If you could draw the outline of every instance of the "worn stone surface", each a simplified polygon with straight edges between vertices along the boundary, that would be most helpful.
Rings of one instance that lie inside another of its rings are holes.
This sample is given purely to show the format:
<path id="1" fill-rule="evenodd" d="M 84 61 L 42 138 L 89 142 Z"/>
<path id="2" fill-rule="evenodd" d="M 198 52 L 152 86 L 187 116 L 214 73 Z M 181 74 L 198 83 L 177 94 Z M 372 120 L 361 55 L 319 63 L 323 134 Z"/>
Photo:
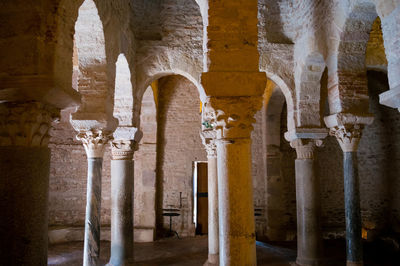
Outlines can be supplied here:
<path id="1" fill-rule="evenodd" d="M 47 260 L 47 252 L 48 194 L 50 152 L 47 147 L 22 147 L 4 146 L 0 148 L 0 171 L 1 175 L 0 192 L 3 198 L 0 205 L 0 210 L 2 213 L 2 217 L 0 224 L 0 231 L 2 239 L 0 246 L 1 250 L 0 255 L 0 260 L 2 264 L 11 265 L 45 265 Z"/>

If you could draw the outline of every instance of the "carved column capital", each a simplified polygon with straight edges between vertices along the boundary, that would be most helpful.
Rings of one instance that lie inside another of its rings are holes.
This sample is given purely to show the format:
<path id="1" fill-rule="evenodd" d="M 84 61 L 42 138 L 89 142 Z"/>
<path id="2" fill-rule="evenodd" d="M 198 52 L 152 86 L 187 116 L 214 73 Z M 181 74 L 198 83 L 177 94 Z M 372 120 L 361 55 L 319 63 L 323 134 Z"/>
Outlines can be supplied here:
<path id="1" fill-rule="evenodd" d="M 110 132 L 106 132 L 102 130 L 96 130 L 92 129 L 94 130 L 82 131 L 77 134 L 77 139 L 81 141 L 82 141 L 88 158 L 102 158 L 104 154 L 104 148 L 108 141 L 112 139 L 112 134 L 111 136 Z"/>
<path id="2" fill-rule="evenodd" d="M 59 119 L 59 109 L 53 107 L 39 102 L 27 102 L 25 103 L 6 103 L 0 104 L 0 146 L 14 146 L 37 147 L 47 147 L 50 138 L 49 131 L 51 127 L 51 123 Z"/>
<path id="3" fill-rule="evenodd" d="M 112 154 L 112 159 L 115 160 L 132 160 L 134 152 L 138 150 L 138 145 L 136 141 L 132 140 L 114 140 L 111 142 Z"/>
<path id="4" fill-rule="evenodd" d="M 256 96 L 241 96 L 239 97 L 211 97 L 208 99 L 208 103 L 213 110 L 215 110 L 215 120 L 214 127 L 217 131 L 217 138 L 220 139 L 249 138 L 252 130 L 253 130 L 253 125 L 256 121 L 254 117 L 255 113 L 262 107 L 262 97 Z"/>
<path id="5" fill-rule="evenodd" d="M 323 140 L 319 139 L 295 139 L 290 142 L 291 147 L 296 149 L 297 157 L 297 159 L 314 159 L 314 154 L 316 147 L 321 147 L 323 144 Z"/>
<path id="6" fill-rule="evenodd" d="M 132 160 L 134 152 L 138 150 L 139 146 L 139 143 L 143 136 L 143 132 L 136 127 L 128 126 L 124 126 L 117 128 L 113 135 L 115 139 L 111 142 L 112 154 L 113 160 Z"/>
<path id="7" fill-rule="evenodd" d="M 358 148 L 358 145 L 362 135 L 362 132 L 364 125 L 360 124 L 346 124 L 348 125 L 343 125 L 330 128 L 330 130 L 329 134 L 336 137 L 344 153 L 345 152 L 356 152 Z"/>
<path id="8" fill-rule="evenodd" d="M 202 140 L 202 142 L 205 148 L 207 153 L 207 157 L 215 157 L 217 156 L 216 145 L 215 140 L 216 142 L 216 131 L 212 130 L 206 130 L 199 133 Z"/>

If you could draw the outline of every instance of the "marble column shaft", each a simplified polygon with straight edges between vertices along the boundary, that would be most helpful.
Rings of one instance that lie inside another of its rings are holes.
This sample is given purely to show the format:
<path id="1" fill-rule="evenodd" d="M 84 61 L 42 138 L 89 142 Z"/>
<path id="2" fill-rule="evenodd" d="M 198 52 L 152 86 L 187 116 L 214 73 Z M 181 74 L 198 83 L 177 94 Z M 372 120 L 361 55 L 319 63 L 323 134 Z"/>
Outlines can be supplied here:
<path id="1" fill-rule="evenodd" d="M 84 261 L 83 265 L 98 265 L 98 261 L 100 253 L 100 223 L 101 201 L 102 161 L 104 160 L 101 158 L 88 158 L 88 168 L 87 191 L 87 198 L 86 209 L 85 224 L 84 247 Z"/>
<path id="2" fill-rule="evenodd" d="M 217 156 L 208 156 L 208 216 L 208 251 L 209 249 L 208 259 L 209 263 L 214 264 L 218 264 L 219 260 L 219 233 L 218 210 L 218 193 L 217 160 Z"/>
<path id="3" fill-rule="evenodd" d="M 344 152 L 343 160 L 344 170 L 344 182 L 345 204 L 346 235 L 346 249 L 348 265 L 362 265 L 363 258 L 362 235 L 362 228 L 360 206 L 359 178 L 358 173 L 358 169 L 357 152 Z"/>
<path id="4" fill-rule="evenodd" d="M 296 191 L 297 213 L 297 256 L 296 263 L 299 265 L 321 265 L 322 256 L 323 250 L 320 213 L 321 215 L 320 194 L 320 183 L 318 175 L 315 173 L 314 156 L 316 146 L 320 146 L 323 142 L 320 140 L 306 139 L 297 139 L 291 142 L 291 147 L 296 148 L 297 158 L 295 162 L 296 178 Z"/>
<path id="5" fill-rule="evenodd" d="M 38 102 L 28 102 L 26 103 L 0 103 L 0 193 L 1 197 L 0 206 L 1 217 L 0 222 L 0 234 L 1 238 L 0 249 L 0 265 L 47 265 L 48 225 L 48 199 L 49 185 L 50 151 L 48 146 L 50 124 L 58 117 L 59 110 Z"/>
<path id="6" fill-rule="evenodd" d="M 88 159 L 87 200 L 86 207 L 85 228 L 84 243 L 83 266 L 93 266 L 98 265 L 100 252 L 100 225 L 101 203 L 101 192 L 102 170 L 102 165 L 105 145 L 110 138 L 110 135 L 99 130 L 92 130 L 90 131 L 81 132 L 77 135 L 77 139 L 82 141 L 86 151 Z"/>
<path id="7" fill-rule="evenodd" d="M 133 230 L 133 191 L 134 173 L 133 148 L 134 142 L 130 140 L 119 140 L 112 142 L 112 153 L 113 159 L 111 162 L 111 203 L 112 207 L 111 212 L 111 257 L 108 265 L 113 266 L 117 266 L 130 265 L 133 261 L 133 245 L 134 241 Z"/>
<path id="8" fill-rule="evenodd" d="M 362 230 L 360 206 L 359 180 L 358 173 L 357 151 L 362 131 L 362 125 L 356 125 L 350 125 L 332 128 L 330 134 L 336 136 L 337 139 L 343 151 L 344 181 L 345 205 L 346 237 L 346 250 L 347 266 L 363 265 Z"/>
<path id="9" fill-rule="evenodd" d="M 208 163 L 208 261 L 203 265 L 218 265 L 219 261 L 219 232 L 218 209 L 218 178 L 217 157 L 215 140 L 216 136 L 216 132 L 213 130 L 205 130 L 200 134 L 207 153 Z"/>

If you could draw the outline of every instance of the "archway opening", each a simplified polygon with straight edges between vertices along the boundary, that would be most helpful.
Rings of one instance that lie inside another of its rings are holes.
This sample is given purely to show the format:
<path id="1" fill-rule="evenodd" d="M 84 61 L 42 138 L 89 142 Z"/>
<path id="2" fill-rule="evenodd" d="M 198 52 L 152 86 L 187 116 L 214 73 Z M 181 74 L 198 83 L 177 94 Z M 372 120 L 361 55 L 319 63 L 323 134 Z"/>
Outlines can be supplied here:
<path id="1" fill-rule="evenodd" d="M 171 235 L 170 228 L 182 237 L 195 235 L 195 225 L 193 219 L 194 196 L 193 191 L 193 170 L 196 161 L 207 161 L 205 150 L 200 137 L 201 124 L 200 101 L 198 89 L 191 81 L 181 75 L 169 75 L 160 77 L 149 86 L 143 95 L 141 115 L 141 128 L 144 134 L 139 148 L 135 170 L 136 176 L 141 184 L 135 184 L 137 188 L 147 186 L 140 195 L 135 192 L 135 213 L 146 212 L 151 214 L 135 214 L 135 218 L 141 221 L 150 221 L 155 232 L 154 238 L 161 238 Z M 145 223 L 137 224 L 135 220 L 135 226 L 139 228 L 150 225 Z M 149 157 L 139 156 L 143 147 L 143 152 L 148 152 Z M 137 206 L 136 201 L 139 205 L 146 200 L 149 202 L 146 206 Z M 153 203 L 153 208 L 149 207 Z"/>
<path id="2" fill-rule="evenodd" d="M 254 197 L 256 236 L 257 240 L 264 241 L 282 241 L 293 240 L 296 233 L 296 212 L 294 166 L 295 152 L 284 138 L 284 134 L 288 131 L 288 113 L 285 95 L 280 88 L 273 81 L 268 80 L 265 91 L 263 108 L 255 114 L 256 122 L 251 136 L 252 140 L 252 170 Z"/>

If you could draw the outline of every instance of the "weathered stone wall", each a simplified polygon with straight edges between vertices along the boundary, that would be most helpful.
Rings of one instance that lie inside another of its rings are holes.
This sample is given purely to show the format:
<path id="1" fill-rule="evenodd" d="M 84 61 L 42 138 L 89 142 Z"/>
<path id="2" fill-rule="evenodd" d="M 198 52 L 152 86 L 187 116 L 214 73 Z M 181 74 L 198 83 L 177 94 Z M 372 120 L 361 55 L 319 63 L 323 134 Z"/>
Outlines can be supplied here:
<path id="1" fill-rule="evenodd" d="M 202 145 L 199 133 L 201 126 L 201 114 L 199 113 L 200 101 L 196 87 L 188 80 L 180 76 L 169 76 L 160 80 L 159 85 L 158 115 L 157 158 L 157 185 L 158 201 L 157 210 L 159 216 L 163 209 L 179 209 L 180 216 L 172 218 L 173 228 L 182 236 L 194 235 L 195 231 L 193 220 L 193 161 L 207 161 L 205 149 Z M 169 217 L 164 217 L 158 225 L 164 228 L 169 228 Z"/>

